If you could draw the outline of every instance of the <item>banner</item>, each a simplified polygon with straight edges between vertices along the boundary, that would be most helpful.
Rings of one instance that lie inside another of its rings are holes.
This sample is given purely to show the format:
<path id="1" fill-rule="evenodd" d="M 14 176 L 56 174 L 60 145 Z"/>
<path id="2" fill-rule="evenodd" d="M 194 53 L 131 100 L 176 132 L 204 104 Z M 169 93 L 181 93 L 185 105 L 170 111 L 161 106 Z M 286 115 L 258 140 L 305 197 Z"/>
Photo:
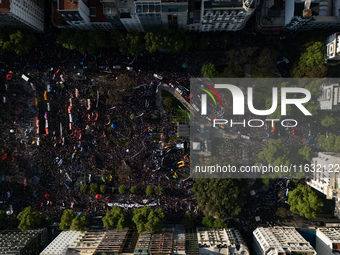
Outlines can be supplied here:
<path id="1" fill-rule="evenodd" d="M 27 181 L 25 176 L 24 178 L 24 187 L 28 186 L 27 185 Z"/>
<path id="2" fill-rule="evenodd" d="M 47 91 L 44 91 L 44 100 L 47 101 Z"/>
<path id="3" fill-rule="evenodd" d="M 155 206 L 158 204 L 154 202 L 146 205 L 142 205 L 137 203 L 133 204 L 128 204 L 112 203 L 108 203 L 107 205 L 111 207 L 117 206 L 125 208 L 134 208 L 134 207 L 138 208 L 146 206 Z"/>

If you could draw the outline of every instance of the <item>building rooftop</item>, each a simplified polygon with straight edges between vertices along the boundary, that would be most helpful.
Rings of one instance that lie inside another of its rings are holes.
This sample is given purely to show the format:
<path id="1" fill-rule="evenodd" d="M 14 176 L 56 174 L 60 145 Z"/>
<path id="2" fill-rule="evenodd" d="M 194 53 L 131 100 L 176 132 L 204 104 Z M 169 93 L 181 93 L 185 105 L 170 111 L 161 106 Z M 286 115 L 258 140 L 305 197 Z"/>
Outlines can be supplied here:
<path id="1" fill-rule="evenodd" d="M 46 229 L 38 229 L 36 230 L 29 230 L 24 232 L 20 230 L 9 230 L 5 231 L 0 234 L 0 254 L 8 254 L 10 255 L 19 254 L 22 249 L 23 249 L 39 236 L 42 232 L 46 231 Z"/>
<path id="2" fill-rule="evenodd" d="M 126 228 L 122 230 L 108 230 L 97 248 L 95 254 L 101 254 L 107 252 L 114 252 L 118 254 L 122 252 L 125 243 L 130 229 Z"/>
<path id="3" fill-rule="evenodd" d="M 59 6 L 58 10 L 78 10 L 78 4 L 79 0 L 59 0 L 58 3 L 59 1 Z"/>
<path id="4" fill-rule="evenodd" d="M 42 255 L 62 255 L 66 254 L 68 247 L 77 239 L 81 232 L 79 231 L 64 230 L 39 254 Z"/>
<path id="5" fill-rule="evenodd" d="M 340 88 L 339 84 L 323 84 L 320 89 L 321 89 L 320 97 L 318 99 L 318 106 L 320 110 L 329 110 L 336 111 L 340 110 Z"/>
<path id="6" fill-rule="evenodd" d="M 96 16 L 94 17 L 90 16 L 90 22 L 109 22 L 107 18 L 104 15 L 104 10 L 103 6 L 99 1 L 95 0 L 89 0 L 89 7 L 95 7 L 96 9 Z"/>
<path id="7" fill-rule="evenodd" d="M 9 7 L 10 5 L 10 0 L 4 0 L 0 1 L 0 12 L 7 12 L 11 9 Z"/>
<path id="8" fill-rule="evenodd" d="M 325 235 L 332 243 L 340 243 L 340 228 L 326 228 L 321 227 L 316 230 L 319 231 Z"/>

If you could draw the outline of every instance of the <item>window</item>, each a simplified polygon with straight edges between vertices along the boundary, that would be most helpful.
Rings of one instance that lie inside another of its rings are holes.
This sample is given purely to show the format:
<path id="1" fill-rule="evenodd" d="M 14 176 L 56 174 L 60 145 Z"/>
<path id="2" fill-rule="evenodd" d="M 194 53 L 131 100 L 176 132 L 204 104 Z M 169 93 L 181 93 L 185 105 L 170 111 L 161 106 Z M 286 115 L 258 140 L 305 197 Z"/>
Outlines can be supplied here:
<path id="1" fill-rule="evenodd" d="M 96 7 L 90 7 L 90 17 L 96 17 Z"/>

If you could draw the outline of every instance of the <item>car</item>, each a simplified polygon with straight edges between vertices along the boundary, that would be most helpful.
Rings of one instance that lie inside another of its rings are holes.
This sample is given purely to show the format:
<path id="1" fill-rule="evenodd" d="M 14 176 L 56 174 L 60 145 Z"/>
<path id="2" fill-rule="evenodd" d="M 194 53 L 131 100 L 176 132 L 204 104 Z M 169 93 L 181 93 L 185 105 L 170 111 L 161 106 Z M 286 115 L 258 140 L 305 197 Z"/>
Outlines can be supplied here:
<path id="1" fill-rule="evenodd" d="M 183 94 L 183 90 L 182 92 L 179 88 L 176 88 L 176 90 L 181 96 Z"/>
<path id="2" fill-rule="evenodd" d="M 212 121 L 211 118 L 210 119 L 207 115 L 206 118 L 210 123 Z"/>
<path id="3" fill-rule="evenodd" d="M 198 112 L 199 112 L 199 108 L 194 104 L 192 104 L 192 107 Z"/>
<path id="4" fill-rule="evenodd" d="M 163 80 L 163 77 L 161 75 L 155 74 L 153 76 L 158 79 L 161 80 Z"/>
<path id="5" fill-rule="evenodd" d="M 127 70 L 132 71 L 133 69 L 133 67 L 126 67 Z"/>

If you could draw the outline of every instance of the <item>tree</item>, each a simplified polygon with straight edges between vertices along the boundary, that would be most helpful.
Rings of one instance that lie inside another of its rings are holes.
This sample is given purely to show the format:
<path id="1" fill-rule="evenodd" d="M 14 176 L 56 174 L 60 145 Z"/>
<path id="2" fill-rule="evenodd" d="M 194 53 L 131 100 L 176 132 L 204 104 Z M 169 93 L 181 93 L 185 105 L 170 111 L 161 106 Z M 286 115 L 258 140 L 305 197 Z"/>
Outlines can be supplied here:
<path id="1" fill-rule="evenodd" d="M 88 185 L 84 184 L 80 187 L 80 192 L 83 194 L 87 194 L 88 192 Z"/>
<path id="2" fill-rule="evenodd" d="M 114 206 L 111 210 L 106 212 L 106 215 L 102 218 L 103 224 L 103 226 L 107 229 L 108 229 L 112 226 L 117 226 L 115 227 L 119 230 L 122 230 L 126 225 L 126 223 L 127 219 L 125 214 L 121 208 L 117 206 Z"/>
<path id="3" fill-rule="evenodd" d="M 241 212 L 242 204 L 242 195 L 244 194 L 243 189 L 244 187 L 240 179 L 195 179 L 193 190 L 198 203 L 198 207 L 203 211 L 205 215 L 212 216 L 218 220 L 224 220 L 231 217 L 237 216 Z"/>
<path id="4" fill-rule="evenodd" d="M 130 193 L 133 194 L 137 193 L 138 190 L 136 186 L 132 186 L 130 189 Z"/>
<path id="5" fill-rule="evenodd" d="M 96 195 L 94 194 L 98 194 L 99 190 L 98 188 L 98 184 L 96 183 L 92 183 L 91 182 L 90 187 L 91 194 Z"/>
<path id="6" fill-rule="evenodd" d="M 183 217 L 182 222 L 182 223 L 185 227 L 186 229 L 190 229 L 194 227 L 195 226 L 195 222 L 197 218 L 197 215 L 193 214 L 189 212 L 186 212 Z"/>
<path id="7" fill-rule="evenodd" d="M 288 218 L 286 217 L 290 216 L 291 213 L 285 208 L 279 207 L 276 212 L 276 215 L 284 219 L 284 218 Z"/>
<path id="8" fill-rule="evenodd" d="M 105 194 L 107 189 L 107 186 L 105 184 L 101 184 L 103 185 L 100 185 L 100 190 L 101 194 Z"/>
<path id="9" fill-rule="evenodd" d="M 153 192 L 154 191 L 152 186 L 148 185 L 147 186 L 145 191 L 146 195 L 150 196 Z"/>
<path id="10" fill-rule="evenodd" d="M 4 227 L 6 224 L 6 222 L 7 216 L 5 211 L 0 210 L 0 229 Z"/>
<path id="11" fill-rule="evenodd" d="M 340 152 L 340 136 L 338 136 L 332 133 L 329 133 L 328 137 L 324 136 L 326 135 L 321 135 L 319 138 L 319 142 L 323 148 L 327 151 L 332 152 Z"/>
<path id="12" fill-rule="evenodd" d="M 301 54 L 300 61 L 305 62 L 308 67 L 312 68 L 315 66 L 322 65 L 324 62 L 324 44 L 320 42 L 315 42 L 314 44 L 306 48 L 306 51 Z"/>
<path id="13" fill-rule="evenodd" d="M 313 156 L 313 152 L 311 148 L 308 146 L 306 145 L 304 146 L 298 150 L 298 154 L 303 157 L 304 160 L 310 162 Z"/>
<path id="14" fill-rule="evenodd" d="M 38 211 L 34 211 L 31 206 L 27 207 L 23 210 L 23 211 L 19 213 L 17 217 L 20 221 L 20 223 L 18 227 L 20 230 L 25 231 L 29 230 L 37 224 L 39 224 L 41 220 L 41 216 L 39 212 Z"/>
<path id="15" fill-rule="evenodd" d="M 59 228 L 60 230 L 64 230 L 68 229 L 71 225 L 73 220 L 76 216 L 76 213 L 71 210 L 64 210 L 61 219 Z"/>
<path id="16" fill-rule="evenodd" d="M 87 215 L 83 213 L 84 214 L 77 214 L 75 218 L 73 219 L 71 224 L 70 229 L 74 231 L 79 231 L 84 232 L 86 227 L 88 226 L 88 222 Z"/>
<path id="17" fill-rule="evenodd" d="M 204 64 L 203 65 L 201 69 L 201 73 L 202 73 L 204 77 L 211 78 L 217 77 L 218 73 L 216 69 L 214 64 L 210 63 L 206 63 Z"/>
<path id="18" fill-rule="evenodd" d="M 324 118 L 321 121 L 321 125 L 325 127 L 330 127 L 334 126 L 334 127 L 339 125 L 339 121 L 336 117 L 335 118 L 333 114 L 326 114 Z"/>
<path id="19" fill-rule="evenodd" d="M 172 107 L 172 106 L 174 102 L 173 98 L 169 96 L 168 96 L 164 98 L 163 102 L 164 106 L 168 107 L 168 108 Z"/>
<path id="20" fill-rule="evenodd" d="M 118 190 L 120 194 L 125 194 L 126 190 L 125 186 L 124 185 L 120 185 L 119 189 Z"/>
<path id="21" fill-rule="evenodd" d="M 205 216 L 202 220 L 202 224 L 207 227 L 212 228 L 220 229 L 225 228 L 227 228 L 227 224 L 223 221 L 218 221 L 220 220 L 215 219 L 211 216 Z"/>
<path id="22" fill-rule="evenodd" d="M 14 32 L 14 31 L 2 29 L 1 31 L 0 29 L 0 54 L 1 52 L 10 51 L 14 51 L 17 55 L 21 56 L 21 55 L 29 53 L 30 50 L 33 45 L 35 38 L 32 32 L 28 31 L 22 31 L 18 30 Z"/>
<path id="23" fill-rule="evenodd" d="M 145 46 L 144 39 L 138 31 L 134 31 L 121 36 L 119 43 L 119 49 L 122 54 L 136 56 L 141 52 L 144 50 Z"/>
<path id="24" fill-rule="evenodd" d="M 145 206 L 141 208 L 133 208 L 132 212 L 133 214 L 132 220 L 136 225 L 139 234 L 145 231 L 159 231 L 162 225 L 165 221 L 165 215 L 162 209 L 152 210 L 149 206 Z"/>
<path id="25" fill-rule="evenodd" d="M 259 152 L 258 158 L 264 160 L 268 163 L 273 166 L 278 166 L 282 165 L 285 166 L 290 165 L 291 161 L 289 155 L 290 155 L 290 151 L 289 147 L 284 144 L 281 138 L 277 140 L 271 140 L 266 148 L 260 153 Z"/>
<path id="26" fill-rule="evenodd" d="M 163 187 L 160 185 L 158 185 L 155 189 L 155 194 L 159 196 L 161 196 L 163 193 Z"/>
<path id="27" fill-rule="evenodd" d="M 311 187 L 307 187 L 303 185 L 298 185 L 298 187 L 292 191 L 289 192 L 288 198 L 288 202 L 286 202 L 290 205 L 290 209 L 293 213 L 297 213 L 302 216 L 308 219 L 315 218 L 317 217 L 317 214 L 322 212 L 321 208 L 323 205 L 322 201 L 321 201 Z"/>

